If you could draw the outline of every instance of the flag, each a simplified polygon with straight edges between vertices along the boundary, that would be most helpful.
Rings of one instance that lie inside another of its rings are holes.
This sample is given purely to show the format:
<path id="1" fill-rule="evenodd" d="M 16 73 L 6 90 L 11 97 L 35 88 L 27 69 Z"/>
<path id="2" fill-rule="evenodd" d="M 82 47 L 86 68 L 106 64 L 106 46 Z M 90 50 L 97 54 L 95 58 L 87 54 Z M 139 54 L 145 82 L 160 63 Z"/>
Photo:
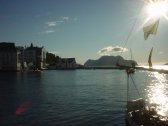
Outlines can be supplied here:
<path id="1" fill-rule="evenodd" d="M 151 24 L 147 26 L 146 25 L 143 29 L 144 35 L 144 39 L 147 40 L 147 38 L 148 38 L 150 34 L 156 35 L 158 26 L 159 24 L 159 19 L 157 20 Z"/>

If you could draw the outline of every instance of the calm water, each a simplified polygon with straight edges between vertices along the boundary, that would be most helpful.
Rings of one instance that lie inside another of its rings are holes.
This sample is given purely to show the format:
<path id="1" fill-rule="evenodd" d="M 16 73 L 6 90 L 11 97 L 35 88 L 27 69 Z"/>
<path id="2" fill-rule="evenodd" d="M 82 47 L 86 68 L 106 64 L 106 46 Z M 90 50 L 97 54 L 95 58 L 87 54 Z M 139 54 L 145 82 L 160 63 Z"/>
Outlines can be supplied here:
<path id="1" fill-rule="evenodd" d="M 72 71 L 44 71 L 40 73 L 0 73 L 0 126 L 78 126 L 76 125 L 85 126 L 121 126 L 125 125 L 124 114 L 126 103 L 126 88 L 127 76 L 125 71 L 119 70 L 76 70 Z M 168 115 L 168 108 L 166 107 L 168 103 L 168 95 L 167 91 L 168 85 L 168 76 L 164 74 L 137 71 L 133 78 L 140 92 L 141 97 L 145 98 L 148 103 L 158 103 L 158 113 Z M 132 83 L 131 83 L 130 89 L 131 98 L 139 98 L 138 94 Z"/>

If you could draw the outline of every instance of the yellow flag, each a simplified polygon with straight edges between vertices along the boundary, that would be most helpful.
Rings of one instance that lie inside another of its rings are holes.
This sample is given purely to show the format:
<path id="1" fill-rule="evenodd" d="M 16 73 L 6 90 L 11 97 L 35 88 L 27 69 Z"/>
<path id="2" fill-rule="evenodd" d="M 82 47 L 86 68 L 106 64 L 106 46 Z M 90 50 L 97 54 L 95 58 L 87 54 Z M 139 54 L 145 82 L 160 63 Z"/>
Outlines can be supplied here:
<path id="1" fill-rule="evenodd" d="M 143 29 L 144 35 L 144 39 L 147 40 L 147 38 L 148 38 L 150 34 L 156 35 L 159 23 L 159 19 L 157 20 L 151 24 L 147 26 L 146 25 Z"/>

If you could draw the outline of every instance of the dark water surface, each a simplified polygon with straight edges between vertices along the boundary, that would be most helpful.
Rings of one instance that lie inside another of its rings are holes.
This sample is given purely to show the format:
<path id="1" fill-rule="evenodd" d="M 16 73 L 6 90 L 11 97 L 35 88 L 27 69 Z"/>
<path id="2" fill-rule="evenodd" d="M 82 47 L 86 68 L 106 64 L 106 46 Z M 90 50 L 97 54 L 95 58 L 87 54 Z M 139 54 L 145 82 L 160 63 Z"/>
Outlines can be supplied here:
<path id="1" fill-rule="evenodd" d="M 126 103 L 126 88 L 127 76 L 125 71 L 117 70 L 76 70 L 72 71 L 44 71 L 37 73 L 0 73 L 0 126 L 79 126 L 121 126 L 125 125 L 124 115 Z M 152 88 L 151 82 L 156 83 L 152 81 L 157 79 L 153 74 L 145 72 L 136 72 L 134 76 L 135 82 L 138 83 L 137 88 L 140 89 L 140 93 L 148 100 L 150 101 L 148 96 L 152 96 L 151 86 Z M 137 94 L 136 89 L 132 87 L 131 95 L 132 93 L 136 98 Z M 162 75 L 165 79 L 167 84 L 167 75 Z M 165 93 L 165 98 L 167 95 Z"/>

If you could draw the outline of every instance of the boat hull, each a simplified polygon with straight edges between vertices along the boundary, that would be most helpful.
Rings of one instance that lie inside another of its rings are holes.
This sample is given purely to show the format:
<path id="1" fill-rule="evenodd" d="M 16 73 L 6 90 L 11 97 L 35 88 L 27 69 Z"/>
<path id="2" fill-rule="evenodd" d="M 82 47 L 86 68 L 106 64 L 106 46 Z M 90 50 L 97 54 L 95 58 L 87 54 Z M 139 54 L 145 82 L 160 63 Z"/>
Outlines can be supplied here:
<path id="1" fill-rule="evenodd" d="M 129 126 L 138 126 L 140 125 L 136 124 L 128 114 L 127 110 L 125 116 L 126 125 Z"/>

